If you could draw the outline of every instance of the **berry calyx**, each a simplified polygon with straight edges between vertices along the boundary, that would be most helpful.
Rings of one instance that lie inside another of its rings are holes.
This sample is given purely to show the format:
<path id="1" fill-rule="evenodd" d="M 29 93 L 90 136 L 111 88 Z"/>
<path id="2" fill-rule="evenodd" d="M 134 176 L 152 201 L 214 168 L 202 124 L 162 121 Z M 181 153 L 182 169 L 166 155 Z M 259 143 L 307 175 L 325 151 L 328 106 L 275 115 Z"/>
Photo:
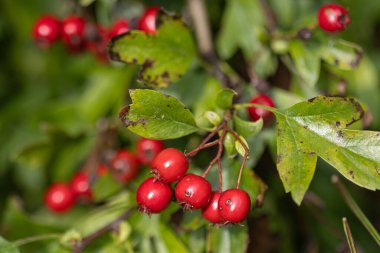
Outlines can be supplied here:
<path id="1" fill-rule="evenodd" d="M 129 31 L 129 24 L 126 20 L 122 19 L 120 19 L 113 24 L 108 33 L 108 37 L 111 38 L 120 35 Z"/>
<path id="2" fill-rule="evenodd" d="M 149 7 L 144 13 L 139 20 L 138 25 L 138 29 L 143 31 L 149 34 L 154 34 L 156 31 L 156 17 L 159 10 L 159 7 Z"/>
<path id="3" fill-rule="evenodd" d="M 41 47 L 48 47 L 59 39 L 61 34 L 61 24 L 59 20 L 55 17 L 51 15 L 44 15 L 39 18 L 35 23 L 33 27 L 33 36 L 36 41 L 37 45 Z"/>
<path id="4" fill-rule="evenodd" d="M 218 204 L 221 194 L 222 193 L 216 192 L 212 192 L 211 195 L 210 199 L 208 203 L 202 210 L 202 216 L 207 220 L 213 223 L 218 224 L 223 223 L 224 221 L 220 214 L 219 209 L 219 204 Z"/>
<path id="5" fill-rule="evenodd" d="M 318 22 L 321 29 L 328 32 L 336 32 L 343 31 L 347 26 L 350 22 L 350 19 L 348 15 L 348 11 L 342 6 L 337 4 L 328 4 L 323 6 L 319 9 L 318 16 Z"/>
<path id="6" fill-rule="evenodd" d="M 248 215 L 250 210 L 251 202 L 250 198 L 247 192 L 243 190 L 237 189 L 230 189 L 223 192 L 220 197 L 218 202 L 219 208 L 219 212 L 223 220 L 227 222 L 236 223 L 242 222 Z"/>
<path id="7" fill-rule="evenodd" d="M 211 193 L 211 184 L 204 178 L 200 176 L 193 174 L 187 174 L 180 180 L 176 186 L 175 191 L 175 196 L 178 202 L 183 205 L 185 210 L 201 209 L 201 208 L 205 207 L 210 199 Z"/>
<path id="8" fill-rule="evenodd" d="M 165 209 L 169 204 L 171 200 L 172 196 L 172 190 L 170 186 L 159 181 L 152 177 L 147 179 L 141 184 L 137 190 L 136 195 L 136 200 L 139 206 L 140 211 L 144 212 L 148 214 L 154 213 L 158 213 Z"/>
<path id="9" fill-rule="evenodd" d="M 70 50 L 74 52 L 79 51 L 83 49 L 84 43 L 85 24 L 85 20 L 81 17 L 77 16 L 70 16 L 63 20 L 62 28 L 62 32 L 63 40 L 65 44 L 69 49 Z"/>
<path id="10" fill-rule="evenodd" d="M 188 169 L 189 165 L 188 161 L 184 154 L 178 150 L 174 148 L 167 148 L 160 152 L 155 158 L 152 162 L 152 170 L 155 175 L 157 179 L 165 183 L 169 183 L 177 181 L 182 178 Z"/>
<path id="11" fill-rule="evenodd" d="M 58 213 L 62 213 L 67 211 L 71 209 L 74 203 L 74 195 L 70 187 L 67 185 L 63 183 L 55 183 L 50 186 L 47 191 L 45 195 L 44 202 L 47 207 L 52 211 Z"/>
<path id="12" fill-rule="evenodd" d="M 265 127 L 266 126 L 270 125 L 273 121 L 274 117 L 273 113 L 267 110 L 261 108 L 253 107 L 249 107 L 248 110 L 249 115 L 252 121 L 256 121 L 262 118 L 264 122 Z M 252 98 L 251 97 L 250 103 L 260 104 L 263 105 L 271 107 L 275 107 L 275 105 L 273 101 L 269 96 L 262 94 L 258 94 L 258 95 Z"/>
<path id="13" fill-rule="evenodd" d="M 132 153 L 126 150 L 119 150 L 114 157 L 111 162 L 112 167 L 112 171 L 115 177 L 119 180 L 125 182 L 127 182 L 135 178 L 138 174 L 140 170 L 139 162 L 138 161 L 136 156 Z"/>
<path id="14" fill-rule="evenodd" d="M 71 189 L 76 199 L 80 198 L 84 198 L 87 200 L 91 200 L 92 198 L 92 192 L 90 186 L 89 177 L 87 173 L 83 172 L 77 172 L 73 177 L 70 184 Z"/>
<path id="15" fill-rule="evenodd" d="M 140 138 L 137 142 L 137 155 L 141 163 L 145 165 L 150 165 L 153 160 L 157 155 L 159 153 L 164 149 L 164 144 L 162 141 L 158 140 L 148 139 L 144 138 Z"/>

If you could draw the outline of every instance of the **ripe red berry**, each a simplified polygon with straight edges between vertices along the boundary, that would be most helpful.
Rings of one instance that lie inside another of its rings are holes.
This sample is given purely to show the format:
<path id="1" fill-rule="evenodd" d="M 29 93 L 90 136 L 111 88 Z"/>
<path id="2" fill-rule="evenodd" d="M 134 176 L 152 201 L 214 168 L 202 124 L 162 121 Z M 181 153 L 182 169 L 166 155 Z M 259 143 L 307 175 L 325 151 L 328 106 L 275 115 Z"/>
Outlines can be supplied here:
<path id="1" fill-rule="evenodd" d="M 165 209 L 171 201 L 172 195 L 172 190 L 170 186 L 159 181 L 154 178 L 148 178 L 141 184 L 137 190 L 136 195 L 136 199 L 141 211 L 149 214 L 152 213 L 158 213 Z"/>
<path id="2" fill-rule="evenodd" d="M 121 19 L 117 21 L 116 21 L 110 29 L 108 33 L 108 37 L 111 38 L 120 35 L 129 31 L 129 24 L 126 20 L 122 19 Z"/>
<path id="3" fill-rule="evenodd" d="M 88 200 L 92 200 L 92 192 L 90 186 L 89 177 L 87 173 L 83 172 L 77 172 L 73 177 L 70 184 L 72 192 L 73 192 L 75 198 L 82 198 L 82 197 Z"/>
<path id="4" fill-rule="evenodd" d="M 138 161 L 136 156 L 130 152 L 126 150 L 119 150 L 111 161 L 112 169 L 114 176 L 119 180 L 125 182 L 127 182 L 135 178 L 138 174 L 140 170 L 139 162 Z"/>
<path id="5" fill-rule="evenodd" d="M 319 9 L 318 18 L 318 22 L 321 29 L 328 32 L 334 32 L 343 31 L 347 26 L 350 22 L 350 19 L 348 15 L 348 11 L 342 6 L 337 4 L 328 4 L 323 6 Z"/>
<path id="6" fill-rule="evenodd" d="M 219 206 L 218 204 L 221 194 L 218 192 L 212 192 L 211 195 L 210 199 L 208 203 L 202 210 L 202 216 L 207 220 L 213 223 L 223 223 L 224 221 L 220 214 L 219 210 Z"/>
<path id="7" fill-rule="evenodd" d="M 62 34 L 65 45 L 72 51 L 75 52 L 82 50 L 84 46 L 85 21 L 82 17 L 74 16 L 70 16 L 63 20 L 62 30 Z"/>
<path id="8" fill-rule="evenodd" d="M 237 189 L 231 189 L 224 191 L 221 195 L 218 203 L 219 207 L 219 211 L 221 216 L 223 220 L 233 223 L 237 223 L 241 222 L 246 219 L 250 211 L 251 201 L 248 193 L 243 190 Z"/>
<path id="9" fill-rule="evenodd" d="M 211 193 L 211 184 L 204 178 L 200 176 L 193 174 L 187 174 L 180 180 L 176 186 L 175 191 L 175 196 L 178 202 L 183 205 L 185 210 L 200 209 L 206 206 L 210 199 Z"/>
<path id="10" fill-rule="evenodd" d="M 54 212 L 58 213 L 62 213 L 68 211 L 73 206 L 74 202 L 74 196 L 72 191 L 70 187 L 67 185 L 63 183 L 55 183 L 50 186 L 47 191 L 45 195 L 44 201 L 46 206 L 51 210 Z"/>
<path id="11" fill-rule="evenodd" d="M 105 28 L 100 25 L 95 24 L 91 23 L 87 23 L 85 26 L 85 30 L 84 34 L 85 44 L 86 49 L 92 53 L 100 60 L 104 62 L 107 62 L 108 58 L 107 51 L 107 45 L 109 40 L 108 38 L 108 34 Z"/>
<path id="12" fill-rule="evenodd" d="M 274 116 L 273 113 L 267 110 L 261 108 L 253 107 L 248 107 L 248 112 L 252 121 L 256 121 L 262 118 L 264 122 L 265 127 L 266 126 L 270 125 L 273 121 Z M 251 97 L 250 103 L 260 104 L 263 105 L 271 107 L 275 107 L 275 105 L 273 101 L 270 97 L 263 94 L 258 94 L 258 95 L 252 98 Z"/>
<path id="13" fill-rule="evenodd" d="M 33 27 L 33 36 L 36 41 L 37 45 L 41 46 L 42 47 L 48 47 L 59 39 L 61 34 L 61 24 L 59 20 L 55 17 L 51 15 L 44 15 L 39 18 L 35 23 Z"/>
<path id="14" fill-rule="evenodd" d="M 141 163 L 145 165 L 150 165 L 153 160 L 157 155 L 159 153 L 164 149 L 164 144 L 162 141 L 143 138 L 140 138 L 137 142 L 137 155 Z"/>
<path id="15" fill-rule="evenodd" d="M 169 183 L 177 181 L 182 178 L 188 169 L 189 165 L 188 161 L 184 154 L 178 150 L 174 148 L 167 148 L 160 152 L 155 158 L 152 162 L 152 170 L 156 177 L 156 178 L 165 183 Z"/>
<path id="16" fill-rule="evenodd" d="M 154 34 L 156 31 L 156 17 L 159 10 L 159 7 L 149 7 L 144 13 L 141 17 L 138 23 L 138 29 L 143 31 L 149 34 Z"/>

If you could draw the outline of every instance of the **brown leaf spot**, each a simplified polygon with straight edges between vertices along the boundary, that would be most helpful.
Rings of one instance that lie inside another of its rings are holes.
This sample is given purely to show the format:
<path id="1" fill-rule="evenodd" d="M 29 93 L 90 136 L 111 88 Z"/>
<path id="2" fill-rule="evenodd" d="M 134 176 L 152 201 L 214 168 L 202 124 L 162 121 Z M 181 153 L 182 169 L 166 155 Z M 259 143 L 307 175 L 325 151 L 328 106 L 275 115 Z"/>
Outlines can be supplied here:
<path id="1" fill-rule="evenodd" d="M 336 132 L 337 136 L 341 138 L 343 137 L 343 132 L 340 130 Z"/>
<path id="2" fill-rule="evenodd" d="M 335 123 L 336 127 L 340 127 L 341 124 L 340 121 L 336 121 Z"/>
<path id="3" fill-rule="evenodd" d="M 276 162 L 277 164 L 281 163 L 282 159 L 283 159 L 283 155 L 281 154 L 277 154 L 276 158 Z"/>

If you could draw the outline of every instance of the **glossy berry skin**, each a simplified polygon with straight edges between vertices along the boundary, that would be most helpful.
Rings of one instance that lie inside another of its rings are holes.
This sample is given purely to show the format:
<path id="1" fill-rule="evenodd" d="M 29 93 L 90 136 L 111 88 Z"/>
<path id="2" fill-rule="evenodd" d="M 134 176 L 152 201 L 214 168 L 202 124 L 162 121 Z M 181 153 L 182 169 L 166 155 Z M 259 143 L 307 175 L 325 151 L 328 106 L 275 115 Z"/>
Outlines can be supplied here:
<path id="1" fill-rule="evenodd" d="M 184 154 L 178 150 L 174 148 L 167 148 L 160 152 L 155 158 L 152 162 L 152 170 L 155 175 L 157 179 L 165 183 L 169 183 L 177 181 L 182 178 L 185 173 L 187 172 L 189 165 L 188 161 Z"/>
<path id="2" fill-rule="evenodd" d="M 39 18 L 35 23 L 33 27 L 33 36 L 36 41 L 37 45 L 41 46 L 42 47 L 48 47 L 59 39 L 61 35 L 61 22 L 55 17 L 51 15 L 44 15 Z"/>
<path id="3" fill-rule="evenodd" d="M 111 162 L 112 167 L 112 171 L 115 177 L 119 180 L 124 182 L 128 182 L 135 178 L 138 174 L 140 170 L 140 168 L 138 160 L 136 156 L 132 153 L 126 150 L 119 150 L 114 157 Z"/>
<path id="4" fill-rule="evenodd" d="M 140 208 L 140 210 L 148 214 L 153 213 L 158 213 L 164 210 L 169 204 L 172 198 L 172 190 L 170 186 L 159 181 L 152 177 L 147 179 L 141 184 L 137 190 L 136 195 L 136 200 Z"/>
<path id="5" fill-rule="evenodd" d="M 139 20 L 138 25 L 138 29 L 144 31 L 145 33 L 152 34 L 156 33 L 156 17 L 159 10 L 159 7 L 149 7 L 144 13 Z"/>
<path id="6" fill-rule="evenodd" d="M 109 30 L 108 35 L 109 39 L 110 38 L 120 35 L 129 31 L 129 24 L 126 20 L 122 19 L 120 19 L 115 22 Z"/>
<path id="7" fill-rule="evenodd" d="M 63 213 L 70 210 L 72 207 L 74 203 L 74 195 L 70 187 L 67 185 L 63 183 L 55 183 L 50 186 L 47 191 L 45 195 L 44 202 L 47 207 L 52 211 L 58 213 Z"/>
<path id="8" fill-rule="evenodd" d="M 207 220 L 213 223 L 218 224 L 223 223 L 224 221 L 220 214 L 219 209 L 219 202 L 218 204 L 221 194 L 222 193 L 216 192 L 212 192 L 211 195 L 210 199 L 208 203 L 202 210 L 202 216 Z"/>
<path id="9" fill-rule="evenodd" d="M 137 155 L 141 163 L 145 165 L 150 165 L 154 158 L 164 149 L 164 145 L 163 141 L 150 139 L 142 138 L 140 138 L 137 142 L 136 147 L 137 145 Z"/>
<path id="10" fill-rule="evenodd" d="M 205 207 L 210 199 L 211 193 L 211 184 L 204 178 L 200 176 L 193 174 L 187 174 L 179 181 L 175 188 L 175 196 L 178 202 L 183 205 L 185 210 L 201 209 L 201 208 Z"/>
<path id="11" fill-rule="evenodd" d="M 227 222 L 236 223 L 243 222 L 241 221 L 245 220 L 249 213 L 251 204 L 251 201 L 248 193 L 243 190 L 237 189 L 231 189 L 224 191 L 221 195 L 218 203 L 219 207 L 219 211 L 222 218 L 224 220 Z"/>
<path id="12" fill-rule="evenodd" d="M 80 198 L 84 198 L 88 200 L 92 200 L 92 192 L 90 186 L 89 177 L 87 173 L 83 172 L 77 172 L 73 177 L 70 184 L 71 189 L 76 199 Z"/>
<path id="13" fill-rule="evenodd" d="M 85 40 L 84 36 L 85 32 L 85 21 L 82 17 L 76 16 L 70 16 L 63 20 L 62 29 L 62 34 L 63 40 L 66 46 L 73 52 L 79 51 L 83 49 Z"/>
<path id="14" fill-rule="evenodd" d="M 319 9 L 318 16 L 318 22 L 321 29 L 328 32 L 336 32 L 343 31 L 347 26 L 350 22 L 350 19 L 348 15 L 348 12 L 344 7 L 337 4 L 328 4 L 323 6 Z"/>
<path id="15" fill-rule="evenodd" d="M 264 122 L 265 127 L 266 126 L 270 125 L 273 121 L 274 117 L 273 113 L 267 110 L 260 108 L 254 107 L 250 107 L 249 106 L 248 111 L 250 118 L 252 121 L 256 121 L 262 118 Z M 275 105 L 273 101 L 269 96 L 263 94 L 259 94 L 256 96 L 251 98 L 250 103 L 260 104 L 263 105 L 271 107 L 275 107 Z"/>

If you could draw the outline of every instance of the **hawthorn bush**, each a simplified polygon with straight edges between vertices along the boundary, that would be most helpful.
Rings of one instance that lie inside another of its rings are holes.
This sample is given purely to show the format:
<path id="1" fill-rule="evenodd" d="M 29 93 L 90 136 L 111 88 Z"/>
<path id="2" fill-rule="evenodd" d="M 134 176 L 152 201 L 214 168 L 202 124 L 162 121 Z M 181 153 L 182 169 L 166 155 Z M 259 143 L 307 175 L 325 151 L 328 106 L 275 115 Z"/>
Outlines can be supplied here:
<path id="1" fill-rule="evenodd" d="M 379 252 L 380 194 L 380 125 L 380 91 L 378 75 L 380 59 L 380 2 L 355 0 L 338 2 L 289 0 L 162 1 L 74 0 L 68 1 L 15 0 L 0 2 L 0 85 L 0 137 L 2 144 L 0 155 L 0 253 L 29 252 L 243 252 Z"/>

